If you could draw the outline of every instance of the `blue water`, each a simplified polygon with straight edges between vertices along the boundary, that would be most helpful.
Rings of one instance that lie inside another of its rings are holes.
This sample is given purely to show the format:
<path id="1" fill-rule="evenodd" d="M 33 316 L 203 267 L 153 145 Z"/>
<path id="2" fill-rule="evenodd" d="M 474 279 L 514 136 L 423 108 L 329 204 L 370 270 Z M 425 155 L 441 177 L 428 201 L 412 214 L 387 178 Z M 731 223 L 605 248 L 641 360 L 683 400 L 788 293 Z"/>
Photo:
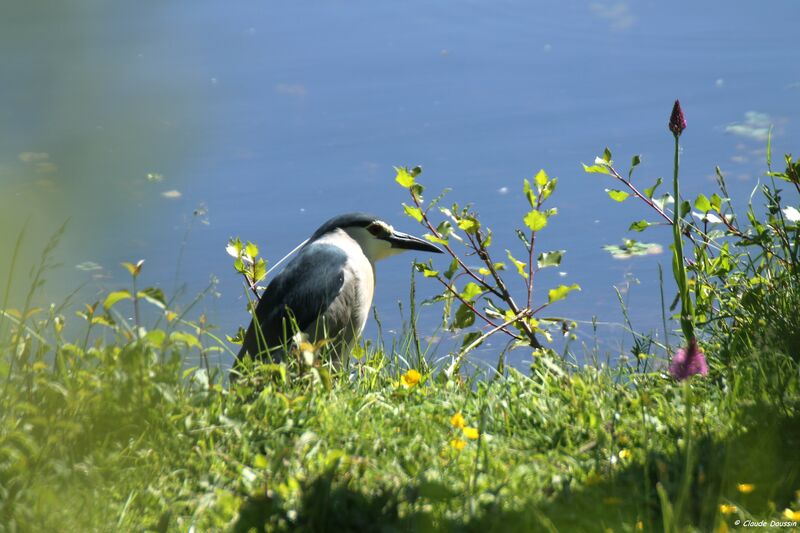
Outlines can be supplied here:
<path id="1" fill-rule="evenodd" d="M 672 138 L 665 125 L 675 98 L 682 100 L 688 123 L 682 142 L 683 193 L 714 192 L 714 165 L 721 165 L 740 208 L 764 171 L 765 126 L 774 125 L 773 159 L 797 148 L 800 118 L 800 49 L 796 42 L 797 2 L 744 3 L 716 2 L 326 2 L 312 3 L 178 1 L 157 5 L 72 2 L 30 3 L 12 0 L 0 22 L 0 133 L 0 202 L 4 250 L 27 218 L 31 248 L 39 250 L 43 236 L 69 217 L 71 223 L 59 257 L 64 265 L 43 299 L 58 299 L 83 280 L 91 291 L 122 287 L 126 277 L 118 262 L 146 258 L 145 282 L 174 292 L 176 276 L 185 286 L 184 305 L 216 275 L 216 293 L 198 306 L 226 333 L 247 322 L 243 292 L 223 247 L 230 236 L 256 241 L 270 261 L 279 259 L 331 215 L 354 210 L 374 211 L 406 232 L 421 232 L 402 212 L 405 192 L 393 182 L 393 165 L 422 165 L 429 196 L 448 186 L 453 201 L 474 203 L 484 223 L 494 227 L 498 261 L 519 244 L 512 231 L 526 211 L 520 183 L 543 168 L 560 182 L 551 204 L 560 210 L 539 239 L 540 250 L 567 249 L 563 265 L 539 277 L 539 299 L 555 283 L 579 283 L 583 289 L 552 308 L 551 314 L 607 322 L 622 321 L 614 285 L 625 291 L 635 327 L 661 330 L 656 265 L 670 266 L 666 254 L 619 261 L 600 248 L 631 236 L 668 246 L 670 234 L 661 227 L 636 236 L 626 233 L 630 222 L 653 215 L 632 201 L 616 205 L 603 190 L 615 186 L 607 177 L 582 173 L 580 162 L 590 163 L 607 144 L 623 167 L 636 152 L 643 156 L 636 180 L 644 186 L 671 174 Z M 388 331 L 402 327 L 397 301 L 407 308 L 410 255 L 380 263 L 375 304 Z M 599 334 L 610 347 L 623 338 L 620 329 L 604 327 Z M 420 279 L 418 290 L 425 295 L 437 290 L 433 281 Z M 74 268 L 89 261 L 103 268 L 91 271 Z M 591 328 L 582 324 L 581 339 L 591 342 Z M 365 335 L 376 336 L 371 323 Z"/>

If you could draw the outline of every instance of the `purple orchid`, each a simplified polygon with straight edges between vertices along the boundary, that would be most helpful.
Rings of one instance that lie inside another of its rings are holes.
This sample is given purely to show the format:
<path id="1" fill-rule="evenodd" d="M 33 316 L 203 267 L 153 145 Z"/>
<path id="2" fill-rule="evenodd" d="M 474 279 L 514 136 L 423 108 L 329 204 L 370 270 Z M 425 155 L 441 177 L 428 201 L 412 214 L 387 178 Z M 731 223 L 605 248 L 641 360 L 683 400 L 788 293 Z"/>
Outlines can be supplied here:
<path id="1" fill-rule="evenodd" d="M 687 347 L 679 349 L 673 357 L 668 370 L 670 375 L 675 379 L 679 381 L 685 380 L 693 375 L 698 374 L 704 376 L 708 375 L 708 366 L 703 352 L 699 347 L 695 338 L 691 338 Z"/>

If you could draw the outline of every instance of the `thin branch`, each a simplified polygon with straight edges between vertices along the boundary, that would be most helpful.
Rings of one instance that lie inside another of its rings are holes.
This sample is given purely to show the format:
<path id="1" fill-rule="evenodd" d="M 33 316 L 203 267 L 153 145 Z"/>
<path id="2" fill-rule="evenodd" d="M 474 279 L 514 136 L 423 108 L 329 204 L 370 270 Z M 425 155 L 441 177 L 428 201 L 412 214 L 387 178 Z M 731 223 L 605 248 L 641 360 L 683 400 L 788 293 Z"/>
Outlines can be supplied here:
<path id="1" fill-rule="evenodd" d="M 530 309 L 525 309 L 515 316 L 483 334 L 474 341 L 460 351 L 451 365 L 446 371 L 446 375 L 451 376 L 459 367 L 465 355 L 484 341 L 490 336 L 524 318 L 530 315 Z"/>
<path id="2" fill-rule="evenodd" d="M 471 270 L 451 248 L 448 241 L 442 237 L 442 236 L 432 224 L 429 219 L 426 212 L 422 211 L 417 195 L 412 192 L 411 195 L 416 206 L 422 214 L 422 219 L 427 227 L 437 239 L 440 239 L 448 243 L 441 243 L 452 258 L 456 260 L 460 268 L 477 282 L 483 285 L 497 296 L 502 298 L 502 294 L 495 288 L 485 284 L 485 281 Z"/>
<path id="3" fill-rule="evenodd" d="M 485 250 L 484 243 L 479 233 L 476 233 L 476 239 L 480 248 L 483 253 L 479 254 L 483 260 L 494 279 L 499 289 L 502 293 L 501 297 L 509 307 L 514 314 L 518 315 L 522 312 L 516 303 L 507 287 L 495 268 L 488 254 Z M 522 327 L 533 348 L 541 348 L 542 346 L 539 342 L 528 321 L 521 321 Z"/>
<path id="4" fill-rule="evenodd" d="M 480 312 L 472 303 L 462 297 L 452 286 L 439 276 L 435 278 L 453 295 L 474 313 L 488 324 L 497 328 L 497 324 L 490 319 L 485 314 Z M 516 339 L 522 339 L 518 335 L 514 334 L 504 327 L 501 328 L 503 332 Z"/>

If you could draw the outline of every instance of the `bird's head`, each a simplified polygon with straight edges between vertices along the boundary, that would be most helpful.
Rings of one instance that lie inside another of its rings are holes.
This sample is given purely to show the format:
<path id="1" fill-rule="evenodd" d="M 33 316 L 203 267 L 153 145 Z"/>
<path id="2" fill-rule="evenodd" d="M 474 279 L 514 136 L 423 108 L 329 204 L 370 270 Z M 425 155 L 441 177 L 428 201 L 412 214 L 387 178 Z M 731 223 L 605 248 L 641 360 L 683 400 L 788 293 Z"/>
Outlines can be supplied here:
<path id="1" fill-rule="evenodd" d="M 329 233 L 341 230 L 358 243 L 369 260 L 373 262 L 386 258 L 406 250 L 416 250 L 437 253 L 442 253 L 441 249 L 426 240 L 396 230 L 388 223 L 374 216 L 362 213 L 349 213 L 335 217 L 324 224 L 312 235 L 310 242 L 318 239 Z"/>

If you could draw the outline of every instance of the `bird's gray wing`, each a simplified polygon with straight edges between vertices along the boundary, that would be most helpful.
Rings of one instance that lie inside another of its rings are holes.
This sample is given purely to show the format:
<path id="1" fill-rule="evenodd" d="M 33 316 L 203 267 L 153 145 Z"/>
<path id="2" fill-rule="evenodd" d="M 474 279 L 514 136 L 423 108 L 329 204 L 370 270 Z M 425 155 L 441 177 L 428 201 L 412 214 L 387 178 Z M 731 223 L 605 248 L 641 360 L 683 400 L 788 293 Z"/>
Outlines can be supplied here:
<path id="1" fill-rule="evenodd" d="M 269 283 L 256 308 L 255 319 L 251 321 L 238 358 L 242 358 L 246 352 L 255 357 L 264 352 L 266 347 L 280 346 L 285 342 L 284 331 L 291 337 L 291 323 L 288 319 L 291 313 L 300 330 L 304 330 L 314 324 L 316 320 L 331 304 L 340 293 L 344 280 L 344 266 L 347 260 L 347 255 L 343 250 L 333 245 L 313 242 L 303 248 L 284 270 Z"/>

